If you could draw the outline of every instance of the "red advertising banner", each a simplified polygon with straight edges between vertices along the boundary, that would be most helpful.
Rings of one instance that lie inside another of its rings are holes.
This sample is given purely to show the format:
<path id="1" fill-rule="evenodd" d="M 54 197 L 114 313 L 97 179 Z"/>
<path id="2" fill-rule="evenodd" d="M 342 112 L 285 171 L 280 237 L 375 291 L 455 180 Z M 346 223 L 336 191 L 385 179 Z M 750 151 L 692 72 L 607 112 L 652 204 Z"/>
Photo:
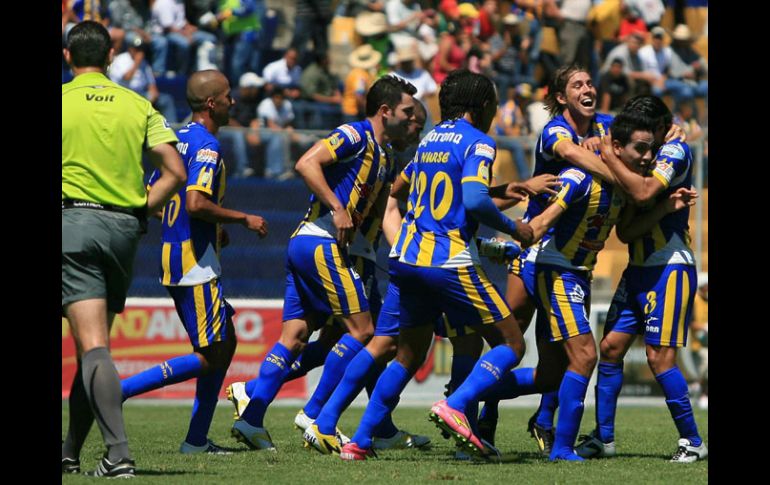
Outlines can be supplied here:
<path id="1" fill-rule="evenodd" d="M 181 323 L 171 299 L 151 299 L 129 298 L 124 312 L 116 317 L 111 332 L 111 353 L 119 374 L 123 378 L 133 375 L 173 357 L 190 353 L 192 349 L 188 336 Z M 220 397 L 224 399 L 224 388 L 232 382 L 250 380 L 258 375 L 260 366 L 267 352 L 281 335 L 282 301 L 248 300 L 228 300 L 236 311 L 233 321 L 238 341 L 236 353 L 230 365 Z M 62 318 L 62 398 L 67 398 L 77 365 L 74 344 L 67 319 Z M 196 379 L 190 380 L 143 394 L 141 398 L 184 399 L 193 399 L 195 391 Z M 307 398 L 306 377 L 286 383 L 276 398 Z"/>

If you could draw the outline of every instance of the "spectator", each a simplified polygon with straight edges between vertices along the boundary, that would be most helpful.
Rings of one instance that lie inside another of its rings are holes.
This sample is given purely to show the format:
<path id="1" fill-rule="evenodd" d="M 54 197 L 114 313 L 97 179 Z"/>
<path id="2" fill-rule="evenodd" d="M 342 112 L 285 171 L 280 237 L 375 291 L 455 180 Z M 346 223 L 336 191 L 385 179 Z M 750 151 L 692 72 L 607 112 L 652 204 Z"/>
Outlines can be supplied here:
<path id="1" fill-rule="evenodd" d="M 296 49 L 304 67 L 307 54 L 311 52 L 328 51 L 328 37 L 327 30 L 332 18 L 331 4 L 331 0 L 296 0 L 296 8 L 294 34 L 292 39 L 291 46 Z M 308 40 L 312 40 L 313 46 L 312 50 L 307 49 Z"/>
<path id="2" fill-rule="evenodd" d="M 543 14 L 551 23 L 556 25 L 559 43 L 561 61 L 564 66 L 574 63 L 588 68 L 590 64 L 592 38 L 586 24 L 591 5 L 591 0 L 552 0 L 544 0 L 543 7 Z"/>
<path id="3" fill-rule="evenodd" d="M 469 37 L 458 22 L 452 21 L 447 24 L 447 31 L 441 34 L 439 42 L 439 50 L 435 57 L 433 65 L 433 77 L 437 84 L 441 84 L 447 76 L 449 72 L 462 67 L 466 64 L 467 55 L 471 47 L 471 41 Z"/>
<path id="4" fill-rule="evenodd" d="M 519 137 L 527 134 L 527 121 L 519 104 L 519 99 L 527 99 L 531 97 L 532 91 L 530 84 L 522 84 L 516 87 L 512 86 L 506 92 L 506 98 L 499 107 L 494 126 L 498 148 L 510 151 L 516 168 L 519 180 L 524 180 L 530 177 L 530 165 L 520 141 L 511 137 Z"/>
<path id="5" fill-rule="evenodd" d="M 232 153 L 234 165 L 232 174 L 235 178 L 239 178 L 252 176 L 255 172 L 250 163 L 249 156 L 249 151 L 260 145 L 261 141 L 259 133 L 259 121 L 257 117 L 257 107 L 262 98 L 261 88 L 266 84 L 263 79 L 253 72 L 247 72 L 240 77 L 234 105 L 231 109 L 231 114 L 228 126 L 221 127 L 218 133 L 218 137 L 223 144 L 227 144 L 232 148 L 226 153 Z"/>
<path id="6" fill-rule="evenodd" d="M 479 28 L 478 39 L 482 42 L 487 42 L 492 36 L 496 34 L 497 30 L 496 26 L 500 23 L 500 17 L 498 13 L 498 0 L 484 0 L 481 8 L 479 11 Z"/>
<path id="7" fill-rule="evenodd" d="M 296 99 L 300 97 L 300 91 L 299 87 L 302 70 L 298 63 L 298 52 L 296 48 L 290 47 L 281 59 L 275 61 L 265 66 L 262 76 L 267 84 L 266 91 L 271 92 L 275 90 L 280 91 L 286 90 L 289 98 Z"/>
<path id="8" fill-rule="evenodd" d="M 307 120 L 307 113 L 310 113 L 310 127 L 316 129 L 338 126 L 341 121 L 341 111 L 342 95 L 339 88 L 340 82 L 338 78 L 329 71 L 330 59 L 327 52 L 316 52 L 314 62 L 307 66 L 302 73 L 300 80 L 300 84 L 303 100 L 297 100 L 294 107 L 298 118 Z M 303 110 L 299 109 L 302 104 Z"/>
<path id="9" fill-rule="evenodd" d="M 703 131 L 696 118 L 692 101 L 686 101 L 679 104 L 678 108 L 674 113 L 674 119 L 673 123 L 683 128 L 687 136 L 687 143 L 692 145 L 692 144 L 703 136 Z M 696 147 L 692 147 L 693 151 L 695 151 Z"/>
<path id="10" fill-rule="evenodd" d="M 391 44 L 387 33 L 389 28 L 387 18 L 385 14 L 377 12 L 363 12 L 356 17 L 355 22 L 355 31 L 364 38 L 364 43 L 369 45 L 376 51 L 380 53 L 381 59 L 386 59 L 388 54 L 391 50 Z M 387 73 L 387 67 L 381 62 L 378 66 L 377 77 Z"/>
<path id="11" fill-rule="evenodd" d="M 385 7 L 390 34 L 390 39 L 393 45 L 396 49 L 409 47 L 417 40 L 419 40 L 418 31 L 423 23 L 432 24 L 434 11 L 430 10 L 423 11 L 419 3 L 415 0 L 387 0 Z"/>
<path id="12" fill-rule="evenodd" d="M 213 61 L 217 39 L 214 34 L 199 29 L 187 21 L 183 0 L 156 0 L 152 7 L 152 25 L 153 35 L 164 36 L 170 45 L 175 49 L 176 69 L 183 74 L 189 73 L 189 59 L 191 46 L 195 46 L 197 54 L 197 65 L 195 70 L 218 69 Z M 158 72 L 168 74 L 168 57 L 163 59 L 157 58 L 154 66 Z"/>
<path id="13" fill-rule="evenodd" d="M 531 45 L 531 39 L 527 36 L 521 36 L 519 31 L 521 20 L 517 15 L 510 13 L 503 18 L 504 29 L 501 34 L 495 34 L 490 40 L 491 57 L 493 64 L 494 73 L 492 77 L 498 88 L 498 93 L 507 93 L 509 87 L 524 83 L 535 85 L 535 80 L 523 73 L 529 72 L 529 61 L 527 52 Z"/>
<path id="14" fill-rule="evenodd" d="M 168 42 L 165 37 L 151 34 L 149 26 L 150 22 L 150 10 L 141 0 L 112 0 L 109 4 L 110 17 L 114 26 L 122 28 L 125 32 L 125 44 L 130 46 L 136 37 L 140 37 L 143 43 L 150 45 L 150 61 L 155 76 L 163 75 L 163 69 L 156 68 L 156 62 L 158 67 L 164 68 L 168 50 Z M 116 52 L 122 50 L 116 47 Z"/>
<path id="15" fill-rule="evenodd" d="M 641 13 L 638 7 L 625 4 L 623 4 L 622 9 L 623 18 L 620 23 L 617 37 L 620 42 L 624 41 L 626 37 L 632 33 L 638 33 L 644 36 L 648 33 L 647 25 L 641 17 Z"/>
<path id="16" fill-rule="evenodd" d="M 348 59 L 351 69 L 345 80 L 342 105 L 343 122 L 347 123 L 357 121 L 365 117 L 366 95 L 368 89 L 376 78 L 376 72 L 382 58 L 382 55 L 368 44 L 364 44 L 353 50 Z"/>
<path id="17" fill-rule="evenodd" d="M 342 17 L 352 17 L 354 18 L 362 12 L 383 12 L 385 8 L 385 0 L 340 0 L 335 11 L 334 15 Z"/>
<path id="18" fill-rule="evenodd" d="M 295 133 L 292 124 L 295 118 L 291 102 L 287 99 L 282 90 L 276 88 L 269 96 L 260 102 L 257 113 L 263 127 L 270 130 L 261 130 L 260 135 L 265 142 L 266 152 L 265 177 L 269 179 L 285 180 L 294 177 L 294 170 L 288 166 L 290 142 L 299 143 L 303 150 L 307 150 L 316 140 L 311 136 Z"/>
<path id="19" fill-rule="evenodd" d="M 146 55 L 146 46 L 139 35 L 135 35 L 126 51 L 116 56 L 108 71 L 111 80 L 138 93 L 150 101 L 153 105 L 166 119 L 170 123 L 178 123 L 174 99 L 171 95 L 159 92 L 151 67 L 145 59 Z"/>
<path id="20" fill-rule="evenodd" d="M 233 80 L 238 79 L 247 71 L 256 72 L 260 69 L 261 53 L 259 38 L 262 29 L 261 20 L 265 9 L 263 0 L 218 0 L 218 12 L 216 18 L 221 25 L 221 29 L 224 35 L 225 64 L 228 77 Z"/>
<path id="21" fill-rule="evenodd" d="M 707 102 L 708 96 L 708 70 L 707 61 L 692 48 L 693 39 L 689 28 L 684 23 L 676 26 L 672 34 L 672 42 L 671 47 L 675 56 L 670 72 L 671 78 L 683 81 L 685 88 L 681 99 L 704 98 Z M 697 113 L 702 117 L 706 113 Z"/>
<path id="22" fill-rule="evenodd" d="M 426 97 L 435 95 L 438 89 L 438 85 L 427 71 L 414 65 L 419 55 L 413 43 L 411 47 L 400 49 L 396 51 L 396 68 L 393 74 L 411 83 L 417 90 L 414 97 L 424 103 Z"/>
<path id="23" fill-rule="evenodd" d="M 614 58 L 611 62 L 609 70 L 601 75 L 598 89 L 599 103 L 599 107 L 597 111 L 604 113 L 619 111 L 630 97 L 631 85 L 629 78 L 624 72 L 623 60 L 620 58 Z"/>
<path id="24" fill-rule="evenodd" d="M 656 81 L 657 76 L 651 72 L 645 71 L 643 62 L 639 54 L 640 49 L 644 38 L 638 33 L 633 33 L 626 37 L 625 41 L 610 51 L 601 70 L 601 74 L 608 71 L 614 59 L 619 59 L 623 62 L 624 72 L 632 82 L 632 96 L 651 93 L 651 84 Z"/>
<path id="25" fill-rule="evenodd" d="M 662 0 L 623 0 L 623 4 L 629 8 L 633 8 L 639 12 L 639 15 L 646 25 L 647 29 L 651 29 L 659 24 L 665 11 L 665 7 L 663 4 Z"/>
<path id="26" fill-rule="evenodd" d="M 541 133 L 543 129 L 550 119 L 550 114 L 544 102 L 545 96 L 547 92 L 547 88 L 542 88 L 537 90 L 533 97 L 533 101 L 527 105 L 525 110 L 527 119 L 529 122 L 529 133 Z"/>
<path id="27" fill-rule="evenodd" d="M 697 404 L 700 409 L 707 410 L 708 406 L 708 300 L 708 275 L 699 274 L 698 278 L 699 286 L 694 299 L 693 315 L 690 328 L 691 336 L 691 342 L 690 349 L 698 380 L 697 386 L 700 392 Z"/>

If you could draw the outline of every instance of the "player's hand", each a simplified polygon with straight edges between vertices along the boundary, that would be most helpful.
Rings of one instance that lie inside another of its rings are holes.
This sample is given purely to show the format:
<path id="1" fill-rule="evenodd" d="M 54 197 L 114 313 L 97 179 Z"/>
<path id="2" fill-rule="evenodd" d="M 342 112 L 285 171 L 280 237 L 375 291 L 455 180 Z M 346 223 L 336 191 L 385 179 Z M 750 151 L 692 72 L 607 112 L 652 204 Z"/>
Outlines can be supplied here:
<path id="1" fill-rule="evenodd" d="M 515 182 L 511 181 L 506 187 L 505 192 L 503 196 L 505 199 L 509 199 L 515 200 L 519 202 L 526 200 L 528 198 L 529 194 L 528 190 L 525 188 L 523 183 Z"/>
<path id="2" fill-rule="evenodd" d="M 219 234 L 219 242 L 220 248 L 223 248 L 228 246 L 230 242 L 229 233 L 223 228 L 221 228 Z"/>
<path id="3" fill-rule="evenodd" d="M 618 159 L 613 150 L 612 140 L 610 131 L 608 130 L 607 134 L 601 137 L 600 150 L 601 158 L 604 163 L 611 158 Z"/>
<path id="4" fill-rule="evenodd" d="M 677 190 L 670 195 L 666 202 L 667 211 L 670 213 L 678 211 L 695 205 L 695 201 L 699 196 L 696 190 L 683 187 Z"/>
<path id="5" fill-rule="evenodd" d="M 682 142 L 686 142 L 686 138 L 687 138 L 685 130 L 681 126 L 674 124 L 672 124 L 663 141 L 667 143 L 675 139 L 680 138 Z"/>
<path id="6" fill-rule="evenodd" d="M 599 150 L 601 145 L 601 138 L 597 136 L 593 136 L 584 140 L 581 144 L 581 146 L 587 149 L 592 152 L 595 152 Z"/>
<path id="7" fill-rule="evenodd" d="M 341 247 L 345 247 L 352 242 L 353 237 L 355 233 L 355 227 L 351 218 L 347 211 L 348 210 L 341 210 L 333 211 L 333 221 L 334 225 L 337 230 L 336 239 Z"/>
<path id="8" fill-rule="evenodd" d="M 561 186 L 558 176 L 550 174 L 542 174 L 531 178 L 521 184 L 529 195 L 533 196 L 539 194 L 545 193 L 550 195 L 554 195 L 558 194 L 558 190 Z"/>
<path id="9" fill-rule="evenodd" d="M 247 215 L 245 223 L 246 228 L 257 233 L 260 239 L 266 237 L 268 233 L 268 224 L 266 220 L 260 216 L 254 215 Z"/>
<path id="10" fill-rule="evenodd" d="M 516 219 L 516 230 L 510 235 L 515 239 L 520 242 L 523 247 L 527 247 L 531 246 L 534 242 L 534 232 L 532 227 L 528 223 L 524 223 L 521 219 Z"/>

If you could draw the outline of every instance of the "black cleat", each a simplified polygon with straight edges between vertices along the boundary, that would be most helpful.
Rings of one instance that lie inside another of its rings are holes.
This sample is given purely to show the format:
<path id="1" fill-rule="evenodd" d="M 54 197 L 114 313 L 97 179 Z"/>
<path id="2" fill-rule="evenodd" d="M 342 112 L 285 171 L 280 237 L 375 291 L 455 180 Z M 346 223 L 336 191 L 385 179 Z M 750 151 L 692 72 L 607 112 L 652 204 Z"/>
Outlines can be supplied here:
<path id="1" fill-rule="evenodd" d="M 537 414 L 536 412 L 529 420 L 527 430 L 530 434 L 537 442 L 538 447 L 542 455 L 549 457 L 553 446 L 555 430 L 553 429 L 546 429 L 536 424 Z"/>
<path id="2" fill-rule="evenodd" d="M 62 474 L 75 474 L 80 473 L 80 463 L 78 459 L 66 458 L 62 458 L 61 463 Z"/>
<path id="3" fill-rule="evenodd" d="M 131 478 L 135 477 L 135 462 L 128 458 L 122 458 L 115 463 L 109 462 L 106 452 L 105 454 L 94 472 L 89 473 L 90 476 L 112 478 Z"/>
<path id="4" fill-rule="evenodd" d="M 485 416 L 478 419 L 478 436 L 493 446 L 495 445 L 495 437 L 497 424 L 498 420 L 498 416 Z"/>

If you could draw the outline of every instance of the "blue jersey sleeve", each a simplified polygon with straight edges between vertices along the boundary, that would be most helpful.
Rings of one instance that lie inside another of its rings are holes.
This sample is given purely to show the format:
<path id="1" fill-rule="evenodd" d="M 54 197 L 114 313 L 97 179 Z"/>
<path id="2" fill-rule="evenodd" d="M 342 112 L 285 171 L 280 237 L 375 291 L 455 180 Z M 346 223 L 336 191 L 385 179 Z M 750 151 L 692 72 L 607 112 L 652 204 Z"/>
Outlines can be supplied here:
<path id="1" fill-rule="evenodd" d="M 574 167 L 570 167 L 561 171 L 559 175 L 559 180 L 562 185 L 560 192 L 556 195 L 552 197 L 551 202 L 558 204 L 565 210 L 572 204 L 580 200 L 587 195 L 590 190 L 592 178 L 580 169 Z"/>
<path id="2" fill-rule="evenodd" d="M 406 183 L 410 183 L 411 181 L 412 176 L 414 172 L 414 164 L 413 162 L 409 162 L 399 175 Z"/>
<path id="3" fill-rule="evenodd" d="M 687 148 L 678 140 L 664 144 L 656 155 L 655 163 L 651 175 L 657 179 L 667 188 L 671 185 L 672 181 L 685 174 L 689 168 L 690 163 L 687 154 Z"/>
<path id="4" fill-rule="evenodd" d="M 335 162 L 341 160 L 354 156 L 362 150 L 367 144 L 367 139 L 365 131 L 356 126 L 349 124 L 343 124 L 332 131 L 327 137 L 322 140 L 324 144 L 331 154 Z"/>
<path id="5" fill-rule="evenodd" d="M 160 177 L 160 171 L 156 168 L 151 174 L 148 180 L 146 185 L 146 189 L 149 190 L 155 183 Z"/>
<path id="6" fill-rule="evenodd" d="M 557 122 L 550 122 L 544 129 L 542 135 L 542 141 L 541 150 L 546 154 L 553 157 L 556 157 L 555 149 L 558 144 L 565 140 L 572 140 L 573 138 L 572 133 L 568 125 Z"/>
<path id="7" fill-rule="evenodd" d="M 482 140 L 470 146 L 466 155 L 463 166 L 462 177 L 462 183 L 471 182 L 478 182 L 489 186 L 491 178 L 491 167 L 495 158 L 496 150 L 496 146 L 490 138 L 489 140 Z"/>
<path id="8" fill-rule="evenodd" d="M 200 147 L 190 158 L 188 170 L 188 179 L 186 191 L 194 190 L 203 192 L 209 195 L 213 195 L 213 184 L 218 173 L 221 158 L 219 144 L 215 142 L 209 142 Z"/>

